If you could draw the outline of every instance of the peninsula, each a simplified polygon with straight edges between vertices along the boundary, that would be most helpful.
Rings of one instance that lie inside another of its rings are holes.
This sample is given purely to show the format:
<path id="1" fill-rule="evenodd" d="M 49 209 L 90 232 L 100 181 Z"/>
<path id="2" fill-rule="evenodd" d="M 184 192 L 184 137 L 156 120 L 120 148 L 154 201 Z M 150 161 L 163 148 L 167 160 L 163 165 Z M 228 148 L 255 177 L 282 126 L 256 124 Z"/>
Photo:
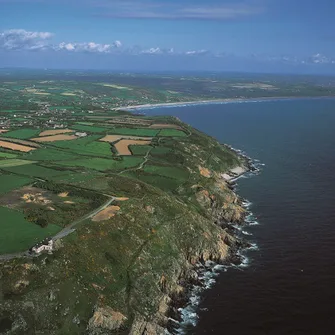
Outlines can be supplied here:
<path id="1" fill-rule="evenodd" d="M 241 198 L 235 194 L 232 180 L 251 168 L 249 160 L 226 145 L 173 117 L 134 115 L 119 107 L 145 105 L 155 106 L 159 103 L 182 103 L 209 99 L 213 86 L 199 91 L 197 87 L 205 79 L 191 78 L 194 88 L 191 93 L 180 79 L 170 79 L 164 84 L 165 92 L 151 86 L 157 77 L 145 77 L 141 86 L 135 86 L 129 77 L 95 77 L 90 80 L 68 80 L 69 73 L 36 73 L 35 79 L 26 79 L 26 74 L 19 73 L 1 76 L 0 125 L 0 212 L 1 216 L 0 253 L 0 333 L 9 334 L 37 333 L 58 334 L 162 334 L 177 325 L 170 320 L 178 320 L 178 309 L 185 303 L 190 285 L 199 282 L 196 267 L 209 261 L 239 263 L 238 250 L 248 245 L 236 237 L 231 225 L 242 223 L 247 213 Z M 252 96 L 256 90 L 278 92 L 271 84 L 237 84 L 230 91 L 247 90 Z M 223 99 L 221 93 L 212 99 Z M 206 83 L 213 81 L 207 77 Z"/>

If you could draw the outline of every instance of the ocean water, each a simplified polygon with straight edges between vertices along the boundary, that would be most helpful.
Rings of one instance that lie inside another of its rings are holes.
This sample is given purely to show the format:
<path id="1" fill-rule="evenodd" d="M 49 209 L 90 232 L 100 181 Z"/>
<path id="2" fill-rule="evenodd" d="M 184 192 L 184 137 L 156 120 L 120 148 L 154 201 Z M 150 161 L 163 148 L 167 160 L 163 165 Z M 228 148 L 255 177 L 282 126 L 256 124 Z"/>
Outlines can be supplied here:
<path id="1" fill-rule="evenodd" d="M 243 232 L 253 234 L 245 237 L 257 245 L 257 250 L 246 251 L 245 266 L 221 270 L 210 289 L 201 293 L 198 307 L 193 318 L 195 327 L 189 326 L 185 334 L 274 335 L 335 335 L 335 99 L 302 99 L 294 100 L 165 108 L 143 111 L 148 114 L 166 114 L 173 115 L 227 144 L 244 151 L 251 157 L 265 164 L 260 174 L 249 178 L 243 178 L 238 181 L 238 193 L 251 202 L 250 209 L 257 224 L 243 227 Z"/>

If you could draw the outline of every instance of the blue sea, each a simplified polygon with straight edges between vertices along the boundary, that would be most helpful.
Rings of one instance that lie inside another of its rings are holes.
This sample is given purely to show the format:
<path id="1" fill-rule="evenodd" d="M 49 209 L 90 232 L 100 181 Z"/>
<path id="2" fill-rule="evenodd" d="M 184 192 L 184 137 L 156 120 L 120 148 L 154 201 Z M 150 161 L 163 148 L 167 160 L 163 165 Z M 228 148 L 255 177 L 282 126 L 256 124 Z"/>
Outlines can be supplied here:
<path id="1" fill-rule="evenodd" d="M 243 151 L 249 156 L 262 164 L 260 174 L 251 177 L 239 179 L 237 193 L 250 201 L 254 224 L 243 227 L 247 239 L 257 245 L 257 250 L 245 251 L 245 267 L 230 267 L 220 271 L 210 289 L 203 291 L 198 299 L 192 321 L 187 326 L 183 325 L 184 333 L 199 335 L 207 334 L 252 335 L 335 335 L 335 99 L 300 99 L 178 107 L 141 110 L 149 115 L 173 115 L 225 143 Z"/>

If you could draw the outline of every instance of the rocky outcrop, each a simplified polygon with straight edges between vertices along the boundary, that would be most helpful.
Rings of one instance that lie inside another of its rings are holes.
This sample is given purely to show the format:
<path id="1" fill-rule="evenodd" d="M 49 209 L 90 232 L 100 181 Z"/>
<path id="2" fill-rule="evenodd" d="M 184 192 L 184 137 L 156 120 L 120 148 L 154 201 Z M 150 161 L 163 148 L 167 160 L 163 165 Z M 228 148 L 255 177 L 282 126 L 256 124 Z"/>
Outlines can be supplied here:
<path id="1" fill-rule="evenodd" d="M 136 317 L 132 325 L 129 335 L 166 335 L 166 333 L 165 328 L 160 326 L 157 324 L 152 322 L 148 322 L 139 316 L 137 317 Z"/>
<path id="2" fill-rule="evenodd" d="M 94 335 L 97 334 L 107 334 L 106 330 L 107 331 L 114 331 L 118 330 L 122 328 L 127 318 L 121 313 L 117 311 L 115 311 L 111 308 L 107 306 L 103 308 L 101 307 L 97 308 L 94 313 L 92 317 L 89 321 L 88 329 L 90 334 Z"/>

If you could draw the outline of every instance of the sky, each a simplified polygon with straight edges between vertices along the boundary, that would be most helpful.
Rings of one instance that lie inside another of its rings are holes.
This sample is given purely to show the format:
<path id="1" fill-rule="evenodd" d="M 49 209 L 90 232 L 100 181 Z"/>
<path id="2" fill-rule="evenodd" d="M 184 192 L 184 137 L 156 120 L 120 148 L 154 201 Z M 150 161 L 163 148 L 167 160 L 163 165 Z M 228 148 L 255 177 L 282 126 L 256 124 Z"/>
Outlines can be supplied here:
<path id="1" fill-rule="evenodd" d="M 335 74 L 335 0 L 146 0 L 0 0 L 0 67 L 20 67 L 98 69 L 149 71 L 231 71 Z"/>

